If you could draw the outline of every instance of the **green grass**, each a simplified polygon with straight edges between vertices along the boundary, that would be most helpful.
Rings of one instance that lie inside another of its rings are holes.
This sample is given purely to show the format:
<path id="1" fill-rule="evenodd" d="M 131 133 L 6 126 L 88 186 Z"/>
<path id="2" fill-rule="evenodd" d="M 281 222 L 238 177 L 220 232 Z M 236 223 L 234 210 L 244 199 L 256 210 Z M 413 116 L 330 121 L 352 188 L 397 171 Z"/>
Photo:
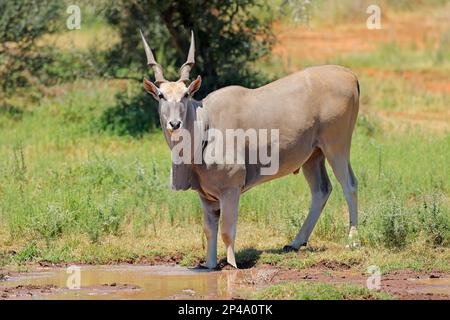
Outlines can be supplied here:
<path id="1" fill-rule="evenodd" d="M 78 82 L 55 97 L 46 99 L 38 105 L 24 109 L 19 118 L 8 113 L 1 113 L 0 146 L 0 198 L 2 264 L 20 264 L 39 261 L 96 263 L 153 261 L 160 257 L 177 256 L 183 264 L 189 265 L 203 258 L 205 242 L 202 232 L 202 215 L 198 198 L 194 192 L 173 192 L 169 190 L 170 155 L 159 130 L 138 138 L 116 136 L 97 130 L 96 122 L 104 110 L 114 103 L 115 87 L 101 81 Z M 449 186 L 450 172 L 445 169 L 450 160 L 450 134 L 431 135 L 413 128 L 407 133 L 385 130 L 367 114 L 360 118 L 353 142 L 352 163 L 359 181 L 360 215 L 360 237 L 365 249 L 347 252 L 336 248 L 345 247 L 348 222 L 346 204 L 340 188 L 330 170 L 334 190 L 313 234 L 311 245 L 323 246 L 324 252 L 307 252 L 305 257 L 290 256 L 274 252 L 292 239 L 306 216 L 309 204 L 309 191 L 303 177 L 292 175 L 257 187 L 242 197 L 238 231 L 238 260 L 268 263 L 274 258 L 279 266 L 303 268 L 337 254 L 337 259 L 364 268 L 368 261 L 392 269 L 398 267 L 429 268 L 444 265 L 438 261 L 447 258 L 450 239 Z M 254 248 L 258 253 L 256 257 L 244 249 Z M 421 247 L 409 260 L 408 254 Z M 391 259 L 389 255 L 398 256 L 402 259 Z"/>
<path id="2" fill-rule="evenodd" d="M 436 46 L 430 39 L 424 48 L 418 49 L 415 44 L 406 45 L 400 45 L 396 42 L 380 43 L 376 50 L 364 53 L 352 54 L 347 54 L 331 58 L 328 62 L 345 65 L 351 65 L 355 68 L 362 68 L 366 67 L 376 68 L 380 70 L 411 71 L 448 71 L 450 68 L 450 61 L 446 58 L 450 52 L 450 42 L 449 33 L 442 35 Z"/>
<path id="3" fill-rule="evenodd" d="M 330 284 L 306 282 L 301 282 L 299 283 L 287 283 L 271 286 L 255 293 L 253 297 L 255 299 L 267 299 L 271 300 L 278 299 L 301 300 L 368 300 L 386 300 L 393 299 L 389 294 L 373 291 L 361 286 L 346 284 Z"/>

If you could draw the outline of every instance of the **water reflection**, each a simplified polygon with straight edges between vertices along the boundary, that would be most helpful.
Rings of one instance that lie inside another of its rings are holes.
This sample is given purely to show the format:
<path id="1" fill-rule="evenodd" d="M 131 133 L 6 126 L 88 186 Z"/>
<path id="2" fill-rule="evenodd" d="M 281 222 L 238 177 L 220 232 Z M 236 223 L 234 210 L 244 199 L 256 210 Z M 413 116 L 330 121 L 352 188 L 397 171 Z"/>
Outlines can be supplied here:
<path id="1" fill-rule="evenodd" d="M 229 299 L 237 295 L 244 296 L 250 289 L 242 284 L 249 272 L 244 270 L 209 271 L 183 268 L 178 266 L 82 266 L 80 270 L 81 288 L 71 290 L 67 288 L 68 275 L 65 268 L 28 273 L 8 279 L 8 281 L 0 282 L 0 286 L 13 288 L 19 285 L 47 286 L 52 285 L 57 286 L 47 294 L 34 293 L 28 298 L 41 299 Z"/>

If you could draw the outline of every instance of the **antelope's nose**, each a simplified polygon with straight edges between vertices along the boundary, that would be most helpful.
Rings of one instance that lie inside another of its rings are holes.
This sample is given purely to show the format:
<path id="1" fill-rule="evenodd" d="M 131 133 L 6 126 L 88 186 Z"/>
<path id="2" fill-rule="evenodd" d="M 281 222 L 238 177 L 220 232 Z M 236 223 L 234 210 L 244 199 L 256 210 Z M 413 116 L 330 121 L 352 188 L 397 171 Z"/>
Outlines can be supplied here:
<path id="1" fill-rule="evenodd" d="M 169 125 L 171 126 L 172 130 L 176 130 L 180 128 L 182 123 L 181 121 L 175 120 L 173 121 L 169 121 Z"/>

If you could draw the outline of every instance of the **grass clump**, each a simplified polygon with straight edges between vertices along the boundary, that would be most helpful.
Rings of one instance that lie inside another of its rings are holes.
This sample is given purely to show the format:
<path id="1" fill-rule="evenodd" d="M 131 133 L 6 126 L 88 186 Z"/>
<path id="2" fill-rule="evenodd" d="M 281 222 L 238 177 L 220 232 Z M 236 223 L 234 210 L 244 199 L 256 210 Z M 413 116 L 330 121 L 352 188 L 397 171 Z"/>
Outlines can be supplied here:
<path id="1" fill-rule="evenodd" d="M 299 283 L 285 283 L 271 286 L 255 293 L 252 298 L 262 300 L 269 299 L 310 300 L 375 300 L 382 300 L 393 299 L 389 294 L 373 291 L 361 286 L 346 284 L 332 284 L 308 282 L 301 282 Z"/>

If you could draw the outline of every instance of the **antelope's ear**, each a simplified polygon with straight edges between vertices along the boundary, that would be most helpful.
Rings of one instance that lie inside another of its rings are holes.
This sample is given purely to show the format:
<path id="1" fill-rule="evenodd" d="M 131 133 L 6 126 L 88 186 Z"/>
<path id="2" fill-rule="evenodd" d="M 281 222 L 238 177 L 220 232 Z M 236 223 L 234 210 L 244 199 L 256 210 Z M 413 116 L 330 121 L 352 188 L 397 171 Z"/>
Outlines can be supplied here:
<path id="1" fill-rule="evenodd" d="M 159 100 L 159 90 L 156 86 L 155 84 L 154 84 L 150 81 L 144 78 L 143 83 L 145 90 L 149 93 L 157 100 Z"/>
<path id="2" fill-rule="evenodd" d="M 191 96 L 200 88 L 202 81 L 200 74 L 189 86 L 188 89 L 189 95 Z"/>

